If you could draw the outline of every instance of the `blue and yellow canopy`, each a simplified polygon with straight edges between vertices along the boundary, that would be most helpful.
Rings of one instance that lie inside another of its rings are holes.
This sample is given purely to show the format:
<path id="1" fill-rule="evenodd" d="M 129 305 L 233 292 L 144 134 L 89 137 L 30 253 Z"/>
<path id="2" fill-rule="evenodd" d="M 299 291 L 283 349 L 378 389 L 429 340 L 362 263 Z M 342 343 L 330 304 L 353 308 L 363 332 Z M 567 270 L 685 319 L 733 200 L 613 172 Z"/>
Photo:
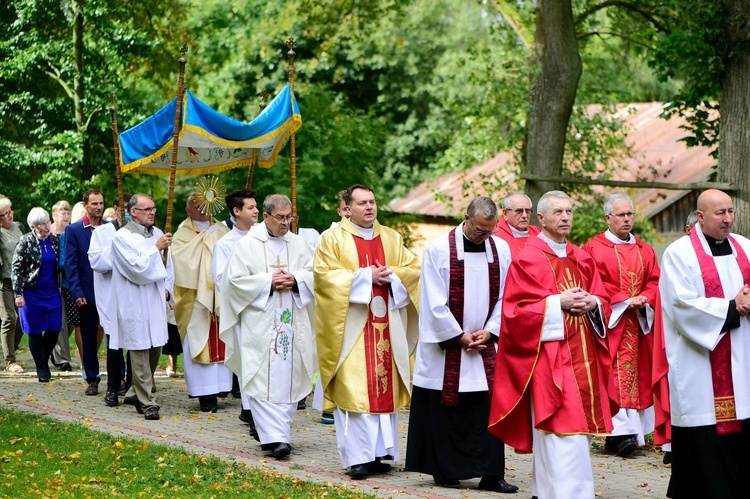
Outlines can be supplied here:
<path id="1" fill-rule="evenodd" d="M 288 83 L 252 123 L 243 123 L 225 116 L 206 105 L 189 92 L 185 91 L 182 108 L 177 163 L 177 175 L 193 175 L 213 173 L 237 167 L 251 165 L 257 155 L 259 167 L 269 168 L 273 165 L 279 152 L 285 145 L 290 135 L 301 127 L 302 121 L 298 105 Z M 177 103 L 176 98 L 155 114 L 136 126 L 120 134 L 121 167 L 123 172 L 163 175 L 170 175 L 175 115 Z"/>

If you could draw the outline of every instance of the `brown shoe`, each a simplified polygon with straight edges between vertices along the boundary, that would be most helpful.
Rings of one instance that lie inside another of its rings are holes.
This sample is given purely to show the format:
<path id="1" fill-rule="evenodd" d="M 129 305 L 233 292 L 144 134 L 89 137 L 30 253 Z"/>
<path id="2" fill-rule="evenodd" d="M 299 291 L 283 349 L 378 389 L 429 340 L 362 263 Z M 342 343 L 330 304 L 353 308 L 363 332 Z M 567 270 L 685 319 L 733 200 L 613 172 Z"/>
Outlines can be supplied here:
<path id="1" fill-rule="evenodd" d="M 89 383 L 84 393 L 88 396 L 93 396 L 98 395 L 98 387 L 99 383 L 95 381 Z"/>

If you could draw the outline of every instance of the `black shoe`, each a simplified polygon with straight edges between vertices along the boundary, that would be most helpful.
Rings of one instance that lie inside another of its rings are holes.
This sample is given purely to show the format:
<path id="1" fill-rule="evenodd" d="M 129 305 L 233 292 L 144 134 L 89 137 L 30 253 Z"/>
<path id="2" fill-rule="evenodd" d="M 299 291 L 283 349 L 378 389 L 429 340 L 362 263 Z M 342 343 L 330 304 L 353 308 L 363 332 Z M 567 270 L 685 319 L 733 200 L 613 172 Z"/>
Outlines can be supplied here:
<path id="1" fill-rule="evenodd" d="M 275 459 L 281 459 L 288 456 L 291 452 L 291 446 L 286 443 L 279 443 L 273 448 L 272 453 Z"/>
<path id="2" fill-rule="evenodd" d="M 250 436 L 255 440 L 259 442 L 260 441 L 258 433 L 254 423 L 250 424 L 249 432 Z"/>
<path id="3" fill-rule="evenodd" d="M 144 418 L 147 420 L 159 420 L 160 416 L 158 407 L 154 406 L 150 406 L 144 410 Z"/>
<path id="4" fill-rule="evenodd" d="M 72 371 L 72 367 L 71 366 L 68 362 L 64 362 L 58 366 L 61 371 L 66 372 L 70 372 Z"/>
<path id="5" fill-rule="evenodd" d="M 434 483 L 438 486 L 448 488 L 459 488 L 461 484 L 459 480 L 452 479 L 448 479 L 437 476 L 433 476 Z"/>
<path id="6" fill-rule="evenodd" d="M 514 485 L 509 484 L 503 477 L 498 480 L 485 480 L 483 477 L 477 488 L 481 490 L 493 491 L 501 493 L 514 493 L 518 491 L 518 487 Z"/>
<path id="7" fill-rule="evenodd" d="M 320 421 L 324 424 L 334 424 L 334 417 L 332 413 L 327 413 L 323 412 Z"/>
<path id="8" fill-rule="evenodd" d="M 202 412 L 215 413 L 218 411 L 218 400 L 216 395 L 210 395 L 206 396 L 199 396 L 200 408 Z"/>
<path id="9" fill-rule="evenodd" d="M 306 401 L 307 400 L 303 399 L 299 401 L 297 405 L 297 410 L 302 410 L 306 409 Z"/>
<path id="10" fill-rule="evenodd" d="M 377 474 L 387 473 L 392 470 L 392 465 L 382 462 L 381 463 L 381 458 L 377 458 L 376 460 L 369 463 L 368 464 L 369 471 L 372 473 L 379 473 Z"/>
<path id="11" fill-rule="evenodd" d="M 358 464 L 351 467 L 348 473 L 351 479 L 358 480 L 363 479 L 369 476 L 370 472 L 367 463 Z"/>
<path id="12" fill-rule="evenodd" d="M 254 422 L 251 411 L 248 409 L 242 409 L 239 416 L 237 417 L 244 423 L 249 424 L 253 424 Z"/>
<path id="13" fill-rule="evenodd" d="M 119 400 L 117 391 L 113 388 L 108 387 L 104 399 L 106 405 L 110 407 L 115 407 L 119 405 Z"/>
<path id="14" fill-rule="evenodd" d="M 50 382 L 50 378 L 49 376 L 45 376 L 41 375 L 43 376 L 38 376 L 38 381 L 41 383 L 48 383 Z"/>
<path id="15" fill-rule="evenodd" d="M 631 455 L 638 447 L 636 439 L 632 437 L 624 438 L 618 445 L 617 450 L 617 455 L 621 457 L 627 457 Z"/>
<path id="16" fill-rule="evenodd" d="M 211 413 L 217 413 L 218 411 L 218 405 L 216 404 L 208 404 L 204 405 L 200 405 L 200 409 L 202 412 Z"/>
<path id="17" fill-rule="evenodd" d="M 663 464 L 666 465 L 671 465 L 672 461 L 672 455 L 671 451 L 666 451 L 664 454 L 663 460 Z"/>
<path id="18" fill-rule="evenodd" d="M 617 446 L 619 442 L 619 437 L 607 436 L 605 440 L 604 450 L 608 452 L 615 453 L 617 452 Z"/>

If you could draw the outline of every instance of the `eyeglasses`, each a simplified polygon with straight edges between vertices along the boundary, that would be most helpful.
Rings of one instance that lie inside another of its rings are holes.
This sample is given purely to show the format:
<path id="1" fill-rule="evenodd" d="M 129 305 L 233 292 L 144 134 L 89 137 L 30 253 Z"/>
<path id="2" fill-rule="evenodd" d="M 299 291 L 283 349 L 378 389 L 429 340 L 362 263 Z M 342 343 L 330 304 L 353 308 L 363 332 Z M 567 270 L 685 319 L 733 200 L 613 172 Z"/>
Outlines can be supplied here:
<path id="1" fill-rule="evenodd" d="M 297 217 L 293 215 L 291 215 L 281 216 L 268 214 L 269 216 L 274 218 L 275 219 L 280 222 L 291 222 L 297 219 Z"/>
<path id="2" fill-rule="evenodd" d="M 532 209 L 530 208 L 520 208 L 511 210 L 512 211 L 516 214 L 519 215 L 526 214 L 530 214 L 532 213 Z"/>
<path id="3" fill-rule="evenodd" d="M 622 213 L 610 214 L 610 216 L 614 216 L 621 219 L 630 218 L 631 218 L 635 215 L 634 214 L 633 212 L 624 212 Z"/>
<path id="4" fill-rule="evenodd" d="M 157 209 L 155 206 L 151 206 L 153 207 L 143 208 L 134 207 L 133 209 L 137 210 L 138 211 L 142 211 L 150 213 L 155 213 Z"/>
<path id="5" fill-rule="evenodd" d="M 13 213 L 13 210 L 10 210 L 4 214 L 2 214 L 1 213 L 0 218 L 11 217 Z"/>
<path id="6" fill-rule="evenodd" d="M 474 231 L 477 236 L 490 236 L 496 233 L 497 229 L 495 228 L 491 231 L 486 231 L 478 230 L 476 226 L 471 218 L 468 218 L 469 221 Z"/>

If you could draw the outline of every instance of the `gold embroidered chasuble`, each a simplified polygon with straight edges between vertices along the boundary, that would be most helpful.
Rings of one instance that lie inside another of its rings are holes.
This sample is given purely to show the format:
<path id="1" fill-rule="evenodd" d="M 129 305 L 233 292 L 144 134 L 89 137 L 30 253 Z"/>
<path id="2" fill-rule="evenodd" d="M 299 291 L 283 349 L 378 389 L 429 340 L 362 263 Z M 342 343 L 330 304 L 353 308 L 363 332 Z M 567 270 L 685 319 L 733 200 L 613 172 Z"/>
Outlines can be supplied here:
<path id="1" fill-rule="evenodd" d="M 392 375 L 387 382 L 393 394 L 392 413 L 406 405 L 410 399 L 411 381 L 410 355 L 415 348 L 418 336 L 418 321 L 417 312 L 420 264 L 416 256 L 404 247 L 403 240 L 397 232 L 375 222 L 373 241 L 379 238 L 385 260 L 382 264 L 388 267 L 400 280 L 408 292 L 409 302 L 405 307 L 395 310 L 390 307 L 394 295 L 388 291 L 388 302 L 383 310 L 383 300 L 374 299 L 368 304 L 350 303 L 354 272 L 367 264 L 360 264 L 361 256 L 355 238 L 363 238 L 358 230 L 347 218 L 339 226 L 324 232 L 318 244 L 314 266 L 316 310 L 316 338 L 321 380 L 325 393 L 324 410 L 335 408 L 360 413 L 381 412 L 371 405 L 371 395 L 368 388 L 384 382 L 382 365 L 368 370 L 374 364 L 368 361 L 368 343 L 366 335 L 375 333 L 384 326 L 371 327 L 380 320 L 372 317 L 382 316 L 387 318 L 391 366 L 384 371 Z"/>

